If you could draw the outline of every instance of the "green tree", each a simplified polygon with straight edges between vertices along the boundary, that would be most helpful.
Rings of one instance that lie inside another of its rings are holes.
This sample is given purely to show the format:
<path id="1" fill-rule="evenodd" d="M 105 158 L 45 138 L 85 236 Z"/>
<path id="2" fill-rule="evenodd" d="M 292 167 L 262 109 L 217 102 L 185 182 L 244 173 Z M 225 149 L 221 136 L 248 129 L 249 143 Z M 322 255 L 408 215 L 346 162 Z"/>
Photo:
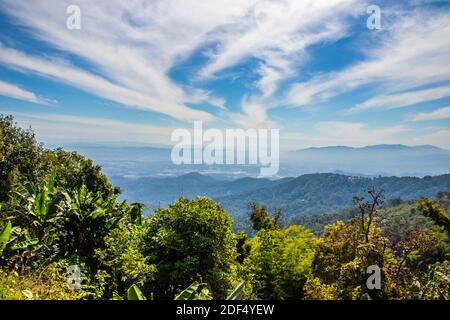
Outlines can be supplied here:
<path id="1" fill-rule="evenodd" d="M 112 194 L 119 194 L 121 190 L 112 187 L 107 178 L 101 171 L 101 167 L 93 164 L 92 160 L 87 159 L 75 152 L 67 152 L 60 148 L 53 150 L 45 150 L 45 160 L 56 174 L 56 179 L 58 187 L 67 190 L 79 190 L 84 185 L 89 192 L 103 194 L 104 196 Z"/>
<path id="2" fill-rule="evenodd" d="M 157 273 L 155 283 L 155 294 L 156 298 L 170 299 L 190 284 L 195 281 L 208 283 L 215 298 L 225 298 L 228 290 L 232 288 L 233 268 L 237 254 L 236 249 L 236 243 L 232 230 L 232 220 L 219 204 L 207 198 L 199 197 L 194 200 L 181 198 L 166 208 L 156 210 L 155 214 L 150 217 L 148 232 L 145 239 L 146 247 L 144 253 L 150 263 L 157 265 Z"/>
<path id="3" fill-rule="evenodd" d="M 434 221 L 436 225 L 444 227 L 448 234 L 450 234 L 450 217 L 448 213 L 437 203 L 430 200 L 426 198 L 421 198 L 417 203 L 417 209 L 425 216 L 430 218 Z"/>
<path id="4" fill-rule="evenodd" d="M 101 263 L 101 268 L 107 271 L 110 276 L 109 293 L 111 296 L 114 291 L 122 293 L 126 291 L 131 285 L 135 284 L 141 288 L 150 288 L 149 282 L 154 281 L 156 266 L 148 263 L 143 253 L 144 241 L 144 236 L 147 231 L 147 225 L 132 225 L 121 223 L 118 228 L 111 231 L 105 238 L 105 247 L 96 249 L 96 255 Z M 150 295 L 151 291 L 146 294 Z"/>
<path id="5" fill-rule="evenodd" d="M 364 294 L 368 294 L 373 298 L 380 298 L 387 295 L 387 288 L 386 284 L 389 280 L 383 272 L 382 290 L 369 291 L 366 285 L 367 277 L 367 268 L 372 265 L 378 265 L 382 271 L 386 264 L 393 258 L 388 246 L 388 240 L 382 236 L 380 227 L 375 223 L 371 223 L 369 242 L 366 242 L 366 230 L 361 228 L 361 222 L 356 219 L 346 224 L 342 221 L 326 226 L 322 237 L 318 241 L 312 264 L 312 273 L 306 286 L 306 299 L 360 299 Z"/>
<path id="6" fill-rule="evenodd" d="M 291 299 L 291 300 L 303 298 L 303 287 L 306 281 L 308 275 L 311 270 L 311 265 L 314 252 L 315 239 L 311 231 L 299 226 L 292 226 L 286 229 L 263 229 L 251 240 L 249 256 L 244 260 L 244 271 L 250 290 L 249 297 L 257 299 Z"/>
<path id="7" fill-rule="evenodd" d="M 6 116 L 0 115 L 0 202 L 4 202 L 8 200 L 9 193 L 18 175 L 23 175 L 32 183 L 38 183 L 49 171 L 49 166 L 44 160 L 44 150 L 42 146 L 36 142 L 35 136 L 31 129 L 27 130 L 22 129 L 16 125 L 12 116 Z"/>
<path id="8" fill-rule="evenodd" d="M 267 206 L 260 206 L 254 202 L 250 202 L 250 220 L 255 231 L 258 231 L 262 229 L 276 229 L 281 227 L 282 210 L 276 209 L 272 217 L 267 210 Z"/>

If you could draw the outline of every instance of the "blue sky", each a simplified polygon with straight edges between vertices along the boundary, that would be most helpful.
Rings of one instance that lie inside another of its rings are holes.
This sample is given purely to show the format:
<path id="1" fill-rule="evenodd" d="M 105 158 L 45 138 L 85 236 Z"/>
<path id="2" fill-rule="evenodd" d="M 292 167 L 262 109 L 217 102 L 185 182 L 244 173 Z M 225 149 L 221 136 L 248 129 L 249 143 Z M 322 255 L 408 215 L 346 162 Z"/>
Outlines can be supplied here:
<path id="1" fill-rule="evenodd" d="M 450 150 L 450 1 L 413 1 L 309 0 L 227 0 L 95 1 L 1 0 L 0 5 L 0 113 L 14 115 L 20 125 L 34 128 L 39 139 L 51 145 L 110 143 L 143 144 L 170 144 L 170 133 L 176 128 L 192 128 L 192 121 L 201 120 L 209 128 L 279 128 L 282 149 L 337 145 L 360 146 L 384 143 L 415 145 L 432 144 Z M 73 3 L 81 8 L 81 30 L 68 30 L 66 8 Z M 367 7 L 374 4 L 381 8 L 381 30 L 367 29 Z"/>

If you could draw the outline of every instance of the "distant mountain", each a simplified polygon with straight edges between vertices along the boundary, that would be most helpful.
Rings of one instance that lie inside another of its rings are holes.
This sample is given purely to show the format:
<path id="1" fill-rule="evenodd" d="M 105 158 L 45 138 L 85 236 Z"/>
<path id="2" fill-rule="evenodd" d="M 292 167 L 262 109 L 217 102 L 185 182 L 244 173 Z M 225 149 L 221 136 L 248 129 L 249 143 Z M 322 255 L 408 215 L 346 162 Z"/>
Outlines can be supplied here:
<path id="1" fill-rule="evenodd" d="M 281 207 L 286 217 L 291 218 L 299 215 L 329 213 L 345 207 L 352 206 L 352 196 L 366 196 L 365 190 L 370 186 L 384 190 L 386 199 L 399 198 L 406 200 L 417 199 L 423 196 L 428 197 L 434 197 L 438 192 L 450 190 L 450 174 L 432 177 L 428 176 L 423 178 L 411 177 L 382 177 L 372 178 L 324 173 L 322 174 L 309 174 L 272 186 L 227 196 L 219 197 L 214 200 L 219 202 L 236 218 L 246 215 L 249 201 L 254 201 L 260 204 L 267 205 L 270 210 Z"/>
<path id="2" fill-rule="evenodd" d="M 450 151 L 428 145 L 411 147 L 403 145 L 376 145 L 359 148 L 341 146 L 303 149 L 280 154 L 280 169 L 277 177 L 287 177 L 313 173 L 325 173 L 330 172 L 366 176 L 375 176 L 379 175 L 388 176 L 417 176 L 436 175 L 450 173 Z M 258 177 L 260 170 L 258 165 L 174 165 L 171 160 L 171 150 L 169 146 L 132 146 L 102 145 L 92 146 L 83 146 L 65 146 L 67 150 L 77 151 L 101 165 L 108 176 L 151 177 L 171 175 L 176 176 L 186 174 L 193 171 L 208 175 L 215 176 L 221 179 L 232 179 L 246 177 Z"/>
<path id="3" fill-rule="evenodd" d="M 190 173 L 185 175 L 173 177 L 155 177 L 137 178 L 111 177 L 111 182 L 123 189 L 123 198 L 135 202 L 143 202 L 151 209 L 166 206 L 182 195 L 188 198 L 193 198 L 199 195 L 210 197 L 222 204 L 227 211 L 241 224 L 247 218 L 248 208 L 251 201 L 266 205 L 271 210 L 281 207 L 287 220 L 303 215 L 331 213 L 346 207 L 352 206 L 352 197 L 357 196 L 366 196 L 365 190 L 370 186 L 385 190 L 386 199 L 399 198 L 406 200 L 417 199 L 424 196 L 433 198 L 439 191 L 450 191 L 450 174 L 438 176 L 420 178 L 416 177 L 378 177 L 374 178 L 327 173 L 302 175 L 296 178 L 284 178 L 275 180 L 252 178 L 243 178 L 232 180 L 223 180 L 195 173 Z"/>
<path id="4" fill-rule="evenodd" d="M 450 151 L 429 145 L 417 146 L 412 147 L 403 145 L 376 145 L 359 148 L 355 148 L 342 146 L 317 148 L 310 148 L 289 152 L 282 158 L 282 167 L 287 175 L 295 175 L 309 173 L 335 172 L 339 171 L 353 174 L 374 175 L 420 176 L 446 174 L 450 172 Z"/>
<path id="5" fill-rule="evenodd" d="M 113 176 L 109 178 L 113 184 L 122 188 L 123 192 L 122 197 L 131 201 L 142 202 L 146 203 L 148 207 L 153 208 L 167 205 L 182 195 L 189 198 L 195 197 L 199 195 L 213 198 L 226 196 L 273 186 L 290 181 L 294 178 L 288 178 L 273 180 L 247 177 L 233 180 L 223 180 L 204 175 L 197 173 L 191 173 L 180 176 L 135 178 Z"/>

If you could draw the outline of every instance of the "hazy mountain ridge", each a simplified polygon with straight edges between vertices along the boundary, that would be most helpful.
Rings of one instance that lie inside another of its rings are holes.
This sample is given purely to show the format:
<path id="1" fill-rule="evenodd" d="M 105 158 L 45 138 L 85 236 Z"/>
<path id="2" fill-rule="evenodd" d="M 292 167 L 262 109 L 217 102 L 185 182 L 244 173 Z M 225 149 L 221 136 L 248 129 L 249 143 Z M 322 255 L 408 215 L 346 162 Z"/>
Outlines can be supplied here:
<path id="1" fill-rule="evenodd" d="M 280 164 L 279 177 L 289 177 L 312 173 L 326 173 L 331 172 L 342 173 L 350 175 L 382 176 L 416 176 L 437 175 L 450 173 L 450 151 L 429 145 L 418 146 L 392 145 L 374 145 L 358 148 L 340 146 L 307 148 L 280 154 Z M 257 177 L 259 173 L 259 166 L 253 165 L 215 165 L 211 166 L 203 165 L 174 165 L 170 158 L 171 151 L 170 146 L 125 146 L 72 146 L 67 149 L 76 151 L 86 156 L 102 166 L 104 171 L 110 176 L 152 177 L 161 176 L 176 176 L 195 172 L 227 179 L 233 179 L 243 177 Z"/>
<path id="2" fill-rule="evenodd" d="M 305 170 L 312 172 L 331 172 L 340 171 L 352 173 L 359 173 L 369 175 L 423 176 L 430 175 L 438 175 L 450 172 L 450 151 L 429 145 L 417 146 L 412 147 L 403 145 L 374 145 L 358 148 L 338 146 L 334 147 L 310 148 L 289 152 L 285 156 L 283 163 L 288 172 L 295 175 L 303 173 L 307 173 Z M 303 169 L 303 172 L 298 172 L 299 169 Z"/>
<path id="3" fill-rule="evenodd" d="M 294 178 L 286 178 L 275 180 L 248 177 L 231 180 L 223 180 L 193 172 L 191 173 L 179 176 L 160 177 L 129 178 L 114 176 L 110 178 L 111 182 L 123 189 L 123 197 L 132 201 L 142 201 L 152 208 L 166 205 L 181 196 L 192 198 L 198 196 L 205 196 L 213 198 L 226 196 L 256 190 L 262 188 L 274 186 L 291 180 Z"/>
<path id="4" fill-rule="evenodd" d="M 191 173 L 183 176 L 160 178 L 133 178 L 111 177 L 112 183 L 123 188 L 123 197 L 131 201 L 144 202 L 151 209 L 167 205 L 182 195 L 188 198 L 193 198 L 199 195 L 210 197 L 222 204 L 227 211 L 237 220 L 244 220 L 248 211 L 248 206 L 251 201 L 266 205 L 271 210 L 281 208 L 288 219 L 299 215 L 312 214 L 331 213 L 343 208 L 351 206 L 353 196 L 364 196 L 369 186 L 385 190 L 386 199 L 399 198 L 406 200 L 417 199 L 424 196 L 433 198 L 438 192 L 450 190 L 450 174 L 438 176 L 420 178 L 416 177 L 383 177 L 371 178 L 328 173 L 302 175 L 296 178 L 286 178 L 275 180 L 251 178 L 245 178 L 233 180 L 222 180 L 196 173 Z"/>
<path id="5" fill-rule="evenodd" d="M 287 217 L 305 214 L 312 214 L 329 213 L 345 207 L 352 206 L 352 196 L 364 196 L 367 187 L 372 186 L 376 188 L 385 190 L 386 199 L 401 198 L 406 200 L 417 199 L 424 196 L 433 198 L 437 192 L 450 190 L 450 174 L 438 176 L 421 178 L 413 177 L 384 177 L 372 178 L 349 176 L 334 174 L 307 174 L 270 188 L 265 188 L 215 199 L 236 216 L 241 216 L 247 213 L 248 202 L 253 201 L 267 205 L 270 209 L 281 208 Z"/>

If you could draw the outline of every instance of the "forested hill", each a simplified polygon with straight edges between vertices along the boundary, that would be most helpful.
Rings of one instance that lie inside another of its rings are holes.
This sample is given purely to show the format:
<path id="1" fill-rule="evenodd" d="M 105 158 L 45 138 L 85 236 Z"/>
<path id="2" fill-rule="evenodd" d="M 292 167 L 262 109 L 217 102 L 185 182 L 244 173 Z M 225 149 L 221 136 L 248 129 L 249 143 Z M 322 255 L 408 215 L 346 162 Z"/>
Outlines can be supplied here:
<path id="1" fill-rule="evenodd" d="M 450 174 L 438 176 L 420 178 L 414 177 L 384 177 L 372 178 L 349 176 L 337 174 L 309 174 L 300 176 L 296 178 L 285 178 L 277 180 L 250 178 L 245 178 L 233 180 L 221 180 L 195 173 L 175 177 L 155 178 L 134 178 L 112 177 L 113 184 L 119 186 L 123 189 L 123 197 L 129 200 L 143 202 L 150 208 L 154 208 L 167 205 L 182 195 L 188 198 L 192 198 L 198 195 L 208 196 L 221 203 L 230 214 L 238 220 L 247 215 L 249 202 L 253 201 L 267 205 L 270 209 L 281 208 L 287 218 L 305 214 L 330 213 L 344 207 L 352 206 L 352 197 L 356 195 L 363 195 L 368 186 L 385 189 L 386 198 L 401 198 L 405 200 L 417 199 L 422 196 L 433 197 L 438 191 L 445 191 L 450 189 Z"/>
<path id="2" fill-rule="evenodd" d="M 356 195 L 362 196 L 369 185 L 385 191 L 386 199 L 401 198 L 406 200 L 417 199 L 422 196 L 433 197 L 438 191 L 450 190 L 450 174 L 438 176 L 421 178 L 413 177 L 381 177 L 375 178 L 355 177 L 336 174 L 308 174 L 277 185 L 223 197 L 216 197 L 215 200 L 222 204 L 226 210 L 236 217 L 244 216 L 248 211 L 248 204 L 251 200 L 261 204 L 267 205 L 269 209 L 282 208 L 285 218 L 306 214 L 312 214 L 329 213 L 352 205 L 352 197 Z"/>

